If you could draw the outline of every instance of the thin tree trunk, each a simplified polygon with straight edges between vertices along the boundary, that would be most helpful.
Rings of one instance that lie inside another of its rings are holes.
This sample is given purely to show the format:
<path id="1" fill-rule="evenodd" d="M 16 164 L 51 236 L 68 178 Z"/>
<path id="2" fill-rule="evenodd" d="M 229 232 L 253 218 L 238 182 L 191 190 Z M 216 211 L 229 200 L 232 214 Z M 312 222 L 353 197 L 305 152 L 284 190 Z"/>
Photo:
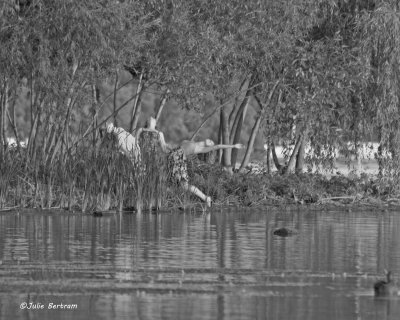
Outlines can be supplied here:
<path id="1" fill-rule="evenodd" d="M 271 172 L 271 139 L 270 135 L 268 135 L 266 141 L 267 143 L 266 158 L 267 173 L 270 174 Z"/>
<path id="2" fill-rule="evenodd" d="M 296 142 L 294 149 L 291 155 L 285 171 L 285 174 L 293 173 L 295 169 L 295 163 L 303 138 L 301 134 Z"/>
<path id="3" fill-rule="evenodd" d="M 242 95 L 240 93 L 235 99 L 235 101 L 233 105 L 232 111 L 230 112 L 229 119 L 229 126 L 231 126 L 232 122 L 237 114 L 238 111 L 243 103 L 243 101 L 246 97 L 250 91 L 251 90 L 247 90 L 244 98 L 240 104 L 239 101 L 239 100 Z M 239 92 L 243 92 L 243 91 L 246 85 L 248 89 L 252 80 L 251 79 L 252 76 L 246 75 L 239 87 Z"/>
<path id="4" fill-rule="evenodd" d="M 222 144 L 223 142 L 223 140 L 222 135 L 223 137 L 222 131 L 223 133 L 222 121 L 220 121 L 220 123 L 218 135 L 218 144 Z M 222 162 L 222 149 L 220 149 L 216 152 L 218 152 L 217 156 L 217 160 L 220 165 Z"/>
<path id="5" fill-rule="evenodd" d="M 233 139 L 231 142 L 231 144 L 235 144 L 239 142 L 240 140 L 241 131 L 244 118 L 243 113 L 243 111 L 242 111 L 239 118 L 238 124 L 235 131 Z M 234 169 L 235 169 L 236 165 L 237 157 L 238 153 L 238 149 L 232 149 L 231 152 L 231 162 Z"/>
<path id="6" fill-rule="evenodd" d="M 94 146 L 96 145 L 97 137 L 97 130 L 94 129 L 97 128 L 98 124 L 98 115 L 99 95 L 99 91 L 98 87 L 94 84 L 92 86 L 92 115 L 93 129 L 94 127 L 93 134 L 93 138 L 92 145 Z M 114 101 L 113 99 L 114 105 L 114 111 L 115 113 L 116 103 L 116 94 L 117 90 L 115 88 L 114 90 Z M 118 74 L 117 76 L 115 86 L 117 85 L 118 81 Z M 114 125 L 116 116 L 114 113 Z"/>
<path id="7" fill-rule="evenodd" d="M 261 123 L 262 117 L 262 115 L 261 112 L 255 123 L 252 129 L 251 134 L 249 139 L 248 144 L 244 158 L 239 169 L 239 171 L 243 171 L 244 169 L 248 164 L 249 163 L 251 154 L 253 150 L 255 140 Z"/>
<path id="8" fill-rule="evenodd" d="M 20 140 L 17 126 L 16 122 L 15 107 L 16 101 L 16 97 L 14 96 L 13 104 L 11 106 L 12 118 L 8 109 L 7 114 L 7 116 L 12 129 L 16 140 L 16 143 L 17 149 L 20 155 L 22 155 L 21 152 L 21 144 Z"/>
<path id="9" fill-rule="evenodd" d="M 141 114 L 142 105 L 140 100 L 137 105 L 135 115 L 131 123 L 131 128 L 133 128 L 131 132 L 136 129 L 138 125 L 138 121 Z"/>
<path id="10" fill-rule="evenodd" d="M 78 96 L 77 94 L 75 98 L 71 97 L 68 98 L 67 107 L 67 112 L 64 120 L 56 138 L 56 141 L 53 149 L 50 154 L 51 154 L 50 162 L 49 164 L 53 163 L 61 142 L 67 126 L 69 125 L 70 117 L 72 110 Z M 80 85 L 82 89 L 85 85 L 86 81 L 85 81 Z"/>
<path id="11" fill-rule="evenodd" d="M 49 149 L 49 143 L 51 140 L 52 136 L 51 132 L 53 129 L 54 122 L 51 113 L 47 113 L 47 115 L 45 117 L 43 122 L 44 124 L 43 132 L 44 132 L 42 140 L 42 158 L 45 159 Z"/>
<path id="12" fill-rule="evenodd" d="M 40 119 L 42 111 L 42 107 L 44 102 L 44 97 L 39 98 L 39 93 L 35 99 L 35 105 L 39 99 L 40 101 L 36 108 L 36 112 L 33 111 L 34 107 L 35 106 L 31 106 L 32 112 L 32 123 L 29 135 L 28 142 L 27 151 L 27 155 L 32 158 L 35 149 L 37 134 L 40 124 Z"/>
<path id="13" fill-rule="evenodd" d="M 283 167 L 280 163 L 276 153 L 275 145 L 272 141 L 271 144 L 271 148 L 272 158 L 275 166 L 279 173 L 280 172 L 281 172 L 283 168 Z"/>
<path id="14" fill-rule="evenodd" d="M 233 143 L 234 139 L 238 132 L 238 127 L 240 127 L 239 132 L 239 137 L 240 135 L 240 131 L 244 118 L 249 102 L 250 98 L 250 94 L 246 94 L 246 95 L 241 104 L 237 112 L 234 120 L 232 126 L 230 134 L 230 143 Z"/>
<path id="15" fill-rule="evenodd" d="M 39 111 L 34 117 L 28 140 L 27 153 L 30 157 L 32 157 L 35 143 L 34 144 L 37 135 L 39 119 L 40 117 L 41 110 L 39 110 Z"/>
<path id="16" fill-rule="evenodd" d="M 258 133 L 261 122 L 262 121 L 266 106 L 267 106 L 271 103 L 272 99 L 273 96 L 281 80 L 277 80 L 271 90 L 268 96 L 267 102 L 263 105 L 256 95 L 254 97 L 258 103 L 260 107 L 260 113 L 252 129 L 245 155 L 240 166 L 239 171 L 243 171 L 244 169 L 248 164 L 249 163 L 251 154 L 253 150 L 255 140 Z"/>
<path id="17" fill-rule="evenodd" d="M 49 120 L 49 125 L 45 130 L 47 129 L 49 131 L 44 133 L 46 137 L 48 137 L 45 142 L 45 144 L 43 148 L 44 152 L 43 151 L 43 156 L 45 160 L 45 163 L 49 163 L 48 162 L 52 155 L 52 152 L 55 148 L 57 141 L 57 137 L 60 133 L 61 129 L 60 131 L 61 124 L 58 124 L 55 120 L 50 117 Z"/>
<path id="18" fill-rule="evenodd" d="M 268 144 L 266 155 L 266 161 L 267 169 L 267 173 L 270 174 L 271 172 L 271 151 L 270 144 Z"/>
<path id="19" fill-rule="evenodd" d="M 168 88 L 165 93 L 164 93 L 158 108 L 155 115 L 156 122 L 158 122 L 159 119 L 163 109 L 167 101 L 170 90 Z"/>
<path id="20" fill-rule="evenodd" d="M 242 91 L 245 86 L 247 86 L 247 90 L 243 99 L 240 105 L 236 103 L 234 108 L 231 113 L 229 119 L 229 125 L 232 125 L 230 134 L 230 144 L 234 144 L 239 143 L 241 135 L 243 123 L 245 118 L 246 113 L 250 100 L 251 90 L 248 89 L 254 83 L 254 78 L 252 74 L 249 74 L 245 79 L 241 85 L 240 90 Z M 231 149 L 231 163 L 234 169 L 236 166 L 237 158 L 239 150 L 235 149 Z M 240 107 L 236 108 L 237 105 Z M 233 125 L 232 122 L 233 119 Z"/>
<path id="21" fill-rule="evenodd" d="M 0 155 L 2 160 L 3 158 L 5 149 L 7 141 L 6 140 L 6 127 L 5 129 L 6 121 L 6 113 L 8 102 L 8 84 L 6 79 L 6 83 L 4 85 L 1 96 L 0 103 L 0 138 L 1 148 Z"/>
<path id="22" fill-rule="evenodd" d="M 228 118 L 226 110 L 223 107 L 220 112 L 220 119 L 222 131 L 222 144 L 229 144 L 229 135 Z M 230 163 L 231 157 L 231 149 L 225 149 L 223 150 L 222 159 L 222 165 L 227 168 L 231 172 L 232 172 L 231 161 Z"/>
<path id="23" fill-rule="evenodd" d="M 143 89 L 143 81 L 144 83 L 143 76 L 143 71 L 140 75 L 139 81 L 137 86 L 135 98 L 134 103 L 132 109 L 130 127 L 130 132 L 132 132 L 136 129 L 140 112 L 141 101 L 141 97 Z"/>
<path id="24" fill-rule="evenodd" d="M 114 126 L 117 126 L 117 106 L 117 89 L 119 81 L 118 72 L 118 70 L 116 73 L 114 86 L 113 99 L 113 122 Z M 95 97 L 96 104 L 97 106 L 97 100 Z M 97 123 L 96 122 L 95 127 L 97 127 Z"/>
<path id="25" fill-rule="evenodd" d="M 5 97 L 3 104 L 4 106 L 2 112 L 2 130 L 3 142 L 3 146 L 7 146 L 7 119 L 6 115 L 8 111 L 9 103 L 9 94 L 8 92 L 9 88 L 8 84 L 6 84 L 4 97 Z"/>
<path id="26" fill-rule="evenodd" d="M 238 112 L 239 116 L 240 117 L 236 117 L 235 122 L 236 122 L 236 128 L 234 124 L 231 133 L 232 136 L 232 131 L 235 130 L 234 133 L 232 141 L 230 137 L 230 140 L 231 144 L 235 144 L 239 143 L 243 126 L 244 120 L 248 106 L 250 101 L 249 96 L 246 95 L 246 96 L 242 104 L 244 106 L 242 109 L 242 105 Z M 231 152 L 231 161 L 233 168 L 235 168 L 238 154 L 238 149 L 232 149 Z M 238 120 L 237 122 L 236 120 L 237 118 Z"/>
<path id="27" fill-rule="evenodd" d="M 301 143 L 300 146 L 296 159 L 296 166 L 295 170 L 296 174 L 298 174 L 302 173 L 304 169 L 305 158 L 305 154 L 306 138 L 304 134 L 301 139 Z"/>
<path id="28" fill-rule="evenodd" d="M 31 74 L 30 85 L 30 112 L 31 128 L 33 127 L 34 123 L 34 105 L 37 105 L 35 104 L 33 99 L 34 97 L 34 85 L 33 74 Z M 36 93 L 35 100 L 37 99 L 39 95 L 37 94 Z"/>

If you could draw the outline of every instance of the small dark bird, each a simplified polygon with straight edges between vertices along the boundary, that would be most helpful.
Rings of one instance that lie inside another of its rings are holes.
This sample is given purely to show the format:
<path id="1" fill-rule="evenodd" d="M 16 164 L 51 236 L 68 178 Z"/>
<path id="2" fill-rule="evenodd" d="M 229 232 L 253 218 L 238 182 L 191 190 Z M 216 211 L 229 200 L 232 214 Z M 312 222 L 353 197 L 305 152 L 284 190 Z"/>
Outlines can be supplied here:
<path id="1" fill-rule="evenodd" d="M 386 280 L 381 280 L 377 281 L 374 285 L 374 288 L 375 296 L 393 296 L 398 295 L 398 289 L 394 283 L 391 278 L 391 272 L 385 270 L 386 274 Z"/>
<path id="2" fill-rule="evenodd" d="M 274 230 L 273 234 L 278 236 L 285 237 L 295 234 L 295 232 L 294 231 L 283 227 L 284 228 L 281 228 Z"/>
<path id="3" fill-rule="evenodd" d="M 99 217 L 103 216 L 103 213 L 100 211 L 94 211 L 93 214 L 94 217 Z"/>

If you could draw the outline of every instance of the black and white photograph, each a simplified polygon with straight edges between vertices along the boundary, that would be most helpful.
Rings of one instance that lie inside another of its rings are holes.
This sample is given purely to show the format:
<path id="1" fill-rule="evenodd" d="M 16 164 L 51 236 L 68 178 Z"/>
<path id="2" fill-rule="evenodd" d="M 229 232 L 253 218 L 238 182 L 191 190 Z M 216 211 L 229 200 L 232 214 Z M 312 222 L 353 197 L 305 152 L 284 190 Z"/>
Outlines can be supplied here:
<path id="1" fill-rule="evenodd" d="M 124 319 L 155 320 L 400 320 L 400 0 L 0 0 L 0 320 L 95 320 Z"/>

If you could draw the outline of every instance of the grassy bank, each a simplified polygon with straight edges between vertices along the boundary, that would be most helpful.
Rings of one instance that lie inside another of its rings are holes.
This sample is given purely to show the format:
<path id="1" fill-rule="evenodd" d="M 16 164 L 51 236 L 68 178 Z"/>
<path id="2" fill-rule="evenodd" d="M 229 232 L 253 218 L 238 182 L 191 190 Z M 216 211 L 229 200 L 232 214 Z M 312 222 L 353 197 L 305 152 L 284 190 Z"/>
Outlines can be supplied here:
<path id="1" fill-rule="evenodd" d="M 128 208 L 142 209 L 183 207 L 198 204 L 199 200 L 183 190 L 180 186 L 171 184 L 168 178 L 169 174 L 165 156 L 154 157 L 154 151 L 142 147 L 142 163 L 133 163 L 110 143 L 103 142 L 94 146 L 89 144 L 79 146 L 74 152 L 66 153 L 53 161 L 48 160 L 43 152 L 28 156 L 25 151 L 11 148 L 7 149 L 0 164 L 0 204 L 2 209 L 18 207 L 23 208 L 64 208 L 70 210 L 89 212 L 112 209 L 121 210 Z M 190 183 L 212 197 L 215 206 L 230 206 L 253 207 L 269 205 L 333 205 L 397 203 L 400 192 L 395 179 L 379 178 L 375 175 L 334 175 L 330 177 L 319 174 L 281 175 L 277 173 L 270 174 L 238 173 L 231 175 L 226 172 L 218 165 L 208 164 L 195 158 L 188 161 Z"/>
<path id="2" fill-rule="evenodd" d="M 247 207 L 253 207 L 269 205 L 277 206 L 286 205 L 309 205 L 329 207 L 359 205 L 373 206 L 400 205 L 400 191 L 395 178 L 379 177 L 375 174 L 364 173 L 357 175 L 351 173 L 347 175 L 339 174 L 329 175 L 314 173 L 309 173 L 282 175 L 278 173 L 267 174 L 265 170 L 255 174 L 250 172 L 230 175 L 220 167 L 207 164 L 195 160 L 190 167 L 192 182 L 207 193 L 211 195 L 217 205 L 231 205 Z"/>

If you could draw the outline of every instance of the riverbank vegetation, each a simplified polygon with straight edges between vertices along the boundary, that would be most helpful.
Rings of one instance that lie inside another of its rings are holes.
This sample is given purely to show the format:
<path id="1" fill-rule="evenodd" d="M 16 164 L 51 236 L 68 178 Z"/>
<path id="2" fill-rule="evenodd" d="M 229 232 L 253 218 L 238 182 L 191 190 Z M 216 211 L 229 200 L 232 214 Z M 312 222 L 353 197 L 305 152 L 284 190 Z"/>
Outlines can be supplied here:
<path id="1" fill-rule="evenodd" d="M 159 129 L 172 141 L 211 137 L 223 144 L 244 143 L 247 147 L 243 154 L 227 149 L 217 155 L 215 163 L 193 162 L 190 170 L 191 182 L 212 196 L 215 204 L 251 206 L 279 202 L 310 203 L 356 201 L 367 198 L 390 200 L 398 196 L 400 140 L 399 81 L 400 37 L 398 33 L 400 10 L 398 1 L 390 0 L 347 1 L 339 0 L 242 1 L 174 0 L 87 1 L 1 0 L 0 8 L 0 207 L 54 207 L 77 208 L 84 211 L 129 207 L 144 208 L 180 206 L 190 200 L 188 195 L 168 182 L 168 171 L 162 157 L 156 157 L 143 146 L 143 162 L 134 164 L 100 136 L 99 130 L 107 120 L 134 132 L 150 114 L 157 119 Z M 380 166 L 377 176 L 362 175 L 359 171 L 349 177 L 334 174 L 332 178 L 304 172 L 308 168 L 330 168 L 334 164 L 335 150 L 340 149 L 345 156 L 361 160 L 360 151 L 369 140 L 380 144 L 374 156 Z M 246 174 L 256 143 L 267 146 L 262 175 Z M 275 152 L 278 145 L 284 147 L 284 162 Z M 17 142 L 13 147 L 8 142 L 11 136 Z"/>

